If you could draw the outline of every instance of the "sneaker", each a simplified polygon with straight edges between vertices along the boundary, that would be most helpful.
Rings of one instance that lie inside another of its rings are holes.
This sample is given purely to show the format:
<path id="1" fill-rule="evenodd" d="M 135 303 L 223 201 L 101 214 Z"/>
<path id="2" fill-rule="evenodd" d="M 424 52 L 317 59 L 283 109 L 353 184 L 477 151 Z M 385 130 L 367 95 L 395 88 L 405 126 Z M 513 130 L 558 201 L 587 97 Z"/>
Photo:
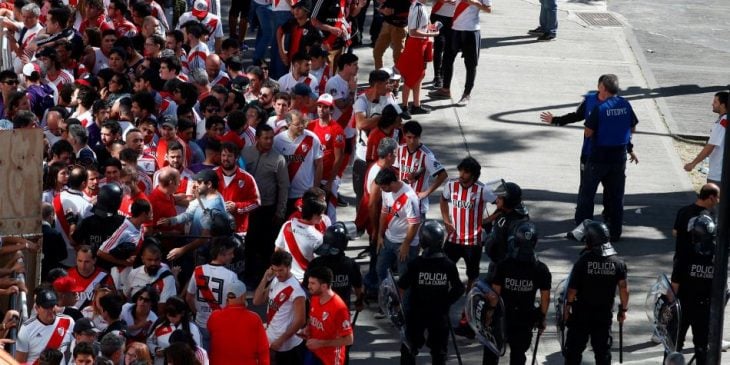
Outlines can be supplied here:
<path id="1" fill-rule="evenodd" d="M 473 330 L 468 324 L 461 323 L 456 327 L 454 329 L 454 334 L 463 337 L 470 339 L 474 339 L 476 336 L 475 332 Z"/>
<path id="2" fill-rule="evenodd" d="M 652 334 L 651 338 L 651 342 L 657 344 L 661 344 L 662 342 L 661 338 L 658 336 L 656 332 Z"/>
<path id="3" fill-rule="evenodd" d="M 541 27 L 537 27 L 533 29 L 529 30 L 528 31 L 527 33 L 531 35 L 542 35 L 544 32 Z"/>
<path id="4" fill-rule="evenodd" d="M 401 118 L 404 120 L 409 120 L 412 118 L 411 114 L 413 113 L 409 112 L 408 108 L 403 108 L 400 114 Z"/>
<path id="5" fill-rule="evenodd" d="M 338 195 L 337 204 L 338 207 L 347 207 L 348 205 L 348 204 L 344 199 L 342 196 Z"/>
<path id="6" fill-rule="evenodd" d="M 427 109 L 422 106 L 418 105 L 420 106 L 411 106 L 410 110 L 409 111 L 411 115 L 426 114 L 430 113 L 430 110 Z"/>
<path id="7" fill-rule="evenodd" d="M 556 35 L 546 33 L 541 36 L 537 38 L 537 41 L 552 41 L 556 39 Z"/>
<path id="8" fill-rule="evenodd" d="M 357 255 L 357 259 L 363 259 L 369 256 L 370 256 L 370 250 L 369 248 L 365 248 Z"/>
<path id="9" fill-rule="evenodd" d="M 386 317 L 385 313 L 383 312 L 381 308 L 378 308 L 378 311 L 374 314 L 374 318 L 379 320 L 381 319 L 385 319 Z"/>
<path id="10" fill-rule="evenodd" d="M 428 93 L 428 96 L 434 99 L 447 99 L 451 98 L 451 95 L 449 90 L 442 88 L 438 88 L 440 89 L 433 90 Z"/>
<path id="11" fill-rule="evenodd" d="M 442 88 L 443 84 L 441 77 L 435 77 L 432 83 L 432 87 L 435 89 L 439 89 Z"/>
<path id="12" fill-rule="evenodd" d="M 457 106 L 462 107 L 467 106 L 470 100 L 470 95 L 463 95 L 460 100 L 456 103 Z"/>
<path id="13" fill-rule="evenodd" d="M 722 340 L 721 346 L 721 350 L 724 351 L 730 349 L 730 341 Z"/>

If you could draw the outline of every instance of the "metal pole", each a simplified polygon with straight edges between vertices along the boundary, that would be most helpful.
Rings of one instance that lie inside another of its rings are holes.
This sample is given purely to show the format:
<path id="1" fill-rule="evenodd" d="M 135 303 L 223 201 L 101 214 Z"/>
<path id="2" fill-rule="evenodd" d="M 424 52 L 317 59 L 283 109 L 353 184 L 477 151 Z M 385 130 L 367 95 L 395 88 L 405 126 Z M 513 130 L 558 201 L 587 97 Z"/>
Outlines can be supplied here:
<path id="1" fill-rule="evenodd" d="M 720 187 L 721 195 L 719 211 L 718 227 L 719 229 L 715 255 L 710 312 L 709 341 L 709 349 L 707 359 L 707 364 L 720 364 L 722 353 L 722 340 L 724 321 L 725 298 L 727 283 L 728 257 L 728 243 L 730 231 L 728 225 L 730 222 L 730 199 L 723 194 L 730 192 L 730 133 L 725 133 L 723 157 L 723 168 Z"/>

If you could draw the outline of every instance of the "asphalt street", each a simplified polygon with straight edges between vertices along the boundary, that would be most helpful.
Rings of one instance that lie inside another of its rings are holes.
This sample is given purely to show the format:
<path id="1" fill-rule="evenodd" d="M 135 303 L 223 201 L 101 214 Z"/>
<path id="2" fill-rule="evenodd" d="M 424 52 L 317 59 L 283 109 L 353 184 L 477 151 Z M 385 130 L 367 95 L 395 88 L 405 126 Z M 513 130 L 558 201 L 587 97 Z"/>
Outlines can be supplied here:
<path id="1" fill-rule="evenodd" d="M 526 203 L 540 231 L 539 256 L 551 269 L 554 286 L 567 275 L 581 248 L 580 244 L 567 240 L 564 234 L 573 228 L 573 217 L 578 187 L 578 160 L 583 131 L 581 125 L 559 128 L 541 124 L 538 116 L 543 110 L 561 114 L 573 111 L 586 91 L 593 89 L 600 74 L 613 73 L 619 76 L 623 95 L 631 101 L 640 122 L 633 140 L 640 164 L 627 166 L 624 237 L 615 247 L 628 264 L 631 295 L 628 317 L 624 330 L 624 362 L 628 364 L 657 364 L 661 362 L 663 348 L 650 342 L 651 331 L 644 304 L 647 291 L 659 273 L 670 272 L 674 244 L 671 229 L 677 209 L 693 201 L 692 187 L 673 146 L 670 134 L 679 133 L 667 117 L 670 113 L 684 127 L 705 131 L 714 118 L 709 107 L 712 93 L 723 85 L 721 63 L 714 55 L 723 53 L 726 33 L 714 30 L 725 12 L 701 14 L 700 7 L 720 6 L 720 0 L 678 4 L 659 13 L 660 4 L 638 4 L 634 1 L 612 1 L 607 8 L 621 13 L 616 15 L 622 26 L 604 27 L 588 24 L 579 12 L 606 13 L 607 3 L 587 0 L 559 1 L 559 36 L 554 42 L 539 43 L 525 32 L 537 25 L 540 5 L 538 0 L 516 0 L 511 2 L 495 1 L 492 14 L 481 14 L 482 44 L 476 85 L 470 105 L 455 109 L 450 101 L 423 101 L 436 109 L 430 115 L 416 117 L 424 126 L 423 141 L 446 166 L 451 177 L 456 176 L 455 164 L 469 153 L 482 163 L 482 181 L 502 178 L 522 185 Z M 384 320 L 375 319 L 376 304 L 359 314 L 351 354 L 352 364 L 395 364 L 399 362 L 399 341 L 396 331 Z M 539 364 L 559 364 L 563 361 L 554 330 L 554 311 L 551 305 L 547 332 L 542 337 L 537 358 Z M 482 348 L 475 341 L 459 338 L 457 342 L 464 364 L 480 364 Z M 360 58 L 360 83 L 364 83 L 373 67 L 371 48 L 364 47 L 354 51 Z M 452 93 L 460 96 L 464 73 L 462 60 L 457 57 Z M 354 196 L 348 171 L 340 191 L 349 201 Z M 354 256 L 368 244 L 364 237 L 351 243 L 348 254 Z M 338 220 L 353 220 L 355 211 L 351 206 L 338 209 Z M 429 218 L 439 218 L 436 193 L 431 199 Z M 462 300 L 451 308 L 452 322 L 456 321 L 464 305 Z M 650 43 L 662 34 L 684 41 Z M 618 328 L 614 325 L 614 362 L 618 361 Z M 684 13 L 703 18 L 703 27 L 696 26 L 700 19 L 679 19 Z M 419 355 L 419 364 L 430 363 L 427 348 Z M 457 364 L 454 347 L 449 343 L 449 363 Z M 692 36 L 682 30 L 697 27 L 705 33 Z M 584 361 L 593 364 L 591 351 L 586 350 Z M 388 67 L 393 64 L 389 50 L 384 61 Z M 487 262 L 484 258 L 481 272 L 486 272 Z M 425 80 L 432 80 L 430 66 Z M 459 267 L 465 279 L 463 261 Z M 648 14 L 650 19 L 636 19 Z M 654 52 L 639 52 L 650 48 Z"/>

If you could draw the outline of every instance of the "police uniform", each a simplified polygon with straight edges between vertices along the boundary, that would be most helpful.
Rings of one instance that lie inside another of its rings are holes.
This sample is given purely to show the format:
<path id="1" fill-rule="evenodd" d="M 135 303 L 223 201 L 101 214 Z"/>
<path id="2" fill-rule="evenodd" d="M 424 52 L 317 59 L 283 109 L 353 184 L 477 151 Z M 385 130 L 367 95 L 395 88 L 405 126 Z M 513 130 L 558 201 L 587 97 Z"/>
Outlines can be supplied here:
<path id="1" fill-rule="evenodd" d="M 581 183 L 575 216 L 575 221 L 577 225 L 585 220 L 593 218 L 594 198 L 599 183 L 604 184 L 604 190 L 608 197 L 605 208 L 612 241 L 619 239 L 622 233 L 623 203 L 625 180 L 626 157 L 630 143 L 632 130 L 637 125 L 638 121 L 629 102 L 619 96 L 612 96 L 599 105 L 595 106 L 584 124 L 586 128 L 593 131 L 590 141 L 590 151 Z"/>
<path id="2" fill-rule="evenodd" d="M 552 277 L 548 268 L 542 261 L 523 262 L 513 258 L 508 258 L 497 265 L 493 285 L 500 287 L 500 296 L 503 300 L 505 307 L 505 321 L 509 324 L 506 328 L 506 334 L 510 349 L 510 364 L 524 364 L 526 360 L 525 352 L 529 349 L 534 325 L 542 323 L 542 314 L 539 309 L 534 307 L 535 295 L 538 290 L 550 290 Z M 485 349 L 483 364 L 497 364 L 500 359 L 492 352 Z"/>
<path id="3" fill-rule="evenodd" d="M 504 260 L 507 255 L 508 246 L 507 242 L 510 235 L 520 222 L 529 221 L 529 215 L 526 208 L 521 202 L 515 209 L 503 214 L 495 221 L 487 239 L 486 248 L 486 252 L 493 264 L 489 266 L 489 271 L 487 275 L 487 281 L 491 281 L 494 275 L 495 264 Z"/>
<path id="4" fill-rule="evenodd" d="M 315 258 L 309 265 L 310 270 L 313 268 L 323 266 L 331 269 L 333 273 L 333 278 L 331 288 L 336 292 L 349 308 L 351 303 L 351 296 L 352 288 L 362 288 L 363 284 L 362 275 L 360 271 L 359 266 L 356 261 L 342 253 L 337 255 L 328 255 Z M 303 283 L 307 283 L 307 275 L 305 272 Z"/>
<path id="5" fill-rule="evenodd" d="M 603 256 L 598 249 L 589 251 L 583 254 L 576 263 L 571 272 L 568 288 L 576 291 L 576 300 L 568 304 L 572 311 L 567 323 L 568 330 L 566 344 L 566 365 L 580 364 L 589 335 L 597 364 L 610 364 L 611 358 L 610 350 L 612 339 L 611 334 L 612 312 L 617 285 L 627 277 L 627 268 L 624 262 L 615 255 Z"/>

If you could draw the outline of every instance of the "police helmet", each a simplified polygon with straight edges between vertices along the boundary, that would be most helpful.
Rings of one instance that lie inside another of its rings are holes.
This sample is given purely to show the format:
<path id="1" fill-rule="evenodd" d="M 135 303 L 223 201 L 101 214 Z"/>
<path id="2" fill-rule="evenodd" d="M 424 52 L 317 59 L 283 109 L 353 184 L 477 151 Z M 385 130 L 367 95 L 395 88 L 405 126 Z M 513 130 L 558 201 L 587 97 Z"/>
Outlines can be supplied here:
<path id="1" fill-rule="evenodd" d="M 344 253 L 349 240 L 347 227 L 344 223 L 338 221 L 327 228 L 323 236 L 323 242 L 316 251 L 314 252 L 321 256 L 328 255 L 337 255 L 341 253 Z"/>
<path id="2" fill-rule="evenodd" d="M 503 180 L 501 185 L 495 189 L 495 193 L 498 197 L 502 197 L 504 200 L 504 206 L 511 209 L 517 207 L 521 203 L 522 199 L 522 191 L 520 186 L 515 183 L 511 182 L 506 182 Z"/>
<path id="3" fill-rule="evenodd" d="M 535 253 L 534 249 L 537 243 L 538 238 L 538 234 L 536 226 L 532 222 L 526 221 L 521 223 L 520 223 L 508 240 L 508 255 L 512 258 L 524 262 L 535 262 Z"/>
<path id="4" fill-rule="evenodd" d="M 419 243 L 427 255 L 442 250 L 446 237 L 446 231 L 443 225 L 439 222 L 435 220 L 426 220 L 422 225 L 419 232 Z"/>
<path id="5" fill-rule="evenodd" d="M 692 243 L 696 253 L 705 256 L 709 256 L 714 254 L 715 246 L 716 231 L 717 231 L 715 222 L 708 214 L 702 214 L 701 215 L 694 217 L 691 223 L 690 231 L 692 240 Z"/>
<path id="6" fill-rule="evenodd" d="M 583 222 L 584 230 L 584 238 L 588 249 L 604 257 L 617 254 L 610 242 L 610 237 L 608 228 L 605 223 L 597 221 L 589 220 L 588 219 Z"/>
<path id="7" fill-rule="evenodd" d="M 121 205 L 123 194 L 121 187 L 115 183 L 110 183 L 104 185 L 101 187 L 97 197 L 97 202 L 95 208 L 95 213 L 102 216 L 111 216 L 116 214 Z"/>

